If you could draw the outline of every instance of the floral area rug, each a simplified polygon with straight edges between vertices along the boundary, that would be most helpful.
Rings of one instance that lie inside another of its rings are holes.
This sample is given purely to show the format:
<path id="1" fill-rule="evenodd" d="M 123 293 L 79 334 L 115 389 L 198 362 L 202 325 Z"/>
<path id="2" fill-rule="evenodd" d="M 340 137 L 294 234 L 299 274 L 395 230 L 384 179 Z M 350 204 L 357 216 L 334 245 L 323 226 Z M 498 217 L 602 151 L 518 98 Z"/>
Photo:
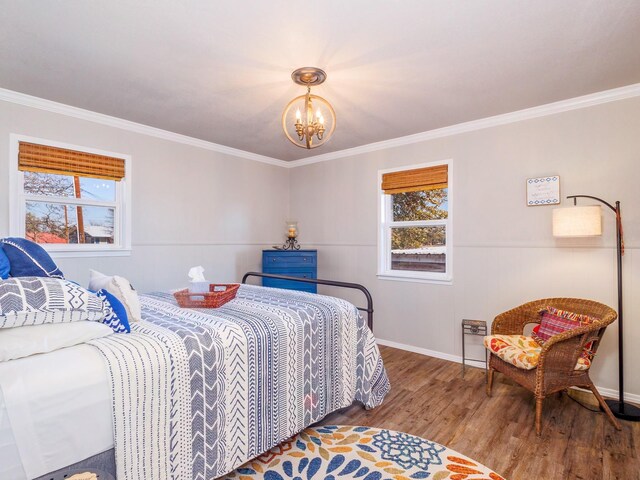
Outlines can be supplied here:
<path id="1" fill-rule="evenodd" d="M 501 476 L 475 461 L 444 446 L 419 437 L 396 431 L 357 426 L 339 426 L 331 425 L 307 429 L 222 478 L 240 480 L 264 479 L 269 480 L 336 480 L 349 479 L 372 480 L 408 480 L 412 479 L 451 480 L 504 480 Z"/>

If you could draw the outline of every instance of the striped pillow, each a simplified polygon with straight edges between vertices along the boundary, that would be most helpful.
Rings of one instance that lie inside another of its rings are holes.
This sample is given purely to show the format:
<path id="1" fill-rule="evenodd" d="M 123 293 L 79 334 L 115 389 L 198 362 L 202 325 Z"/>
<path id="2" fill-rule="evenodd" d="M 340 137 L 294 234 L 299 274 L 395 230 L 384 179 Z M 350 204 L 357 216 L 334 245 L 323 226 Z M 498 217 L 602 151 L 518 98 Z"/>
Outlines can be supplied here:
<path id="1" fill-rule="evenodd" d="M 54 323 L 61 323 L 88 320 L 93 321 L 102 320 L 104 316 L 102 301 L 94 294 L 74 283 L 66 280 L 44 277 L 16 277 L 0 281 L 0 328 L 7 328 Z"/>
<path id="2" fill-rule="evenodd" d="M 541 317 L 540 327 L 533 337 L 539 342 L 543 343 L 550 338 L 555 335 L 577 328 L 581 326 L 590 324 L 598 319 L 589 316 L 557 309 L 551 306 L 548 306 L 539 311 Z"/>
<path id="3" fill-rule="evenodd" d="M 555 335 L 598 321 L 599 319 L 585 315 L 558 309 L 550 305 L 539 311 L 541 318 L 540 324 L 533 329 L 532 336 L 536 342 L 542 345 L 550 338 Z M 585 347 L 581 356 L 590 359 L 594 356 L 591 350 L 593 342 L 589 342 Z"/>

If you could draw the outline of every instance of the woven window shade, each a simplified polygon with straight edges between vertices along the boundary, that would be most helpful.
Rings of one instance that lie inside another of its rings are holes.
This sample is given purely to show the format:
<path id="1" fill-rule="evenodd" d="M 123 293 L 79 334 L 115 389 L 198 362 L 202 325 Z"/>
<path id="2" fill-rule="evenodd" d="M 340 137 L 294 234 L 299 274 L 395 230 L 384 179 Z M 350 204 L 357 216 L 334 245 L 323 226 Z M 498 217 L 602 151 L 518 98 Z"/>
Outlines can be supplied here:
<path id="1" fill-rule="evenodd" d="M 59 148 L 55 147 L 24 142 L 19 143 L 19 170 L 44 173 L 87 177 L 119 181 L 125 177 L 125 163 L 124 159 Z"/>
<path id="2" fill-rule="evenodd" d="M 431 190 L 443 188 L 447 188 L 448 184 L 448 165 L 438 165 L 438 166 L 409 170 L 400 171 L 383 174 L 381 187 L 385 194 L 394 194 L 422 190 Z"/>

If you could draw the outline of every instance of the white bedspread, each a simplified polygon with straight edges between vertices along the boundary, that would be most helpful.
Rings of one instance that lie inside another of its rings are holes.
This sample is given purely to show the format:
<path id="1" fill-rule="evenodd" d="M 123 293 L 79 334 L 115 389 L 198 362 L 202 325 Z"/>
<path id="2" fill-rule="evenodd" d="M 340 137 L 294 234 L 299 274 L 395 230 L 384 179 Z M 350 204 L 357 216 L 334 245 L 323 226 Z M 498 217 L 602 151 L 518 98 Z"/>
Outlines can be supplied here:
<path id="1" fill-rule="evenodd" d="M 99 351 L 90 345 L 80 345 L 52 352 L 0 363 L 0 480 L 32 479 L 113 448 L 113 411 L 110 387 L 106 365 Z"/>

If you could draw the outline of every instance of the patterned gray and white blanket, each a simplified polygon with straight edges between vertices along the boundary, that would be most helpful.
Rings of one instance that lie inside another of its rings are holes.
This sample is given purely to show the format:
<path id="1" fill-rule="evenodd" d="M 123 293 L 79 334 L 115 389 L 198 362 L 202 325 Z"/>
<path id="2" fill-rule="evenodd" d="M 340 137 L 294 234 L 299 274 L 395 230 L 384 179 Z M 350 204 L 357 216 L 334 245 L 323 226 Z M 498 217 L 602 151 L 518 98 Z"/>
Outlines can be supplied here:
<path id="1" fill-rule="evenodd" d="M 171 294 L 142 295 L 143 320 L 132 325 L 132 334 L 114 335 L 92 342 L 106 358 L 111 377 L 114 402 L 114 433 L 118 480 L 210 480 L 228 472 L 337 410 L 358 401 L 368 408 L 379 406 L 389 389 L 389 383 L 374 337 L 354 305 L 339 299 L 306 293 L 243 285 L 234 300 L 215 310 L 191 310 L 179 308 Z"/>

